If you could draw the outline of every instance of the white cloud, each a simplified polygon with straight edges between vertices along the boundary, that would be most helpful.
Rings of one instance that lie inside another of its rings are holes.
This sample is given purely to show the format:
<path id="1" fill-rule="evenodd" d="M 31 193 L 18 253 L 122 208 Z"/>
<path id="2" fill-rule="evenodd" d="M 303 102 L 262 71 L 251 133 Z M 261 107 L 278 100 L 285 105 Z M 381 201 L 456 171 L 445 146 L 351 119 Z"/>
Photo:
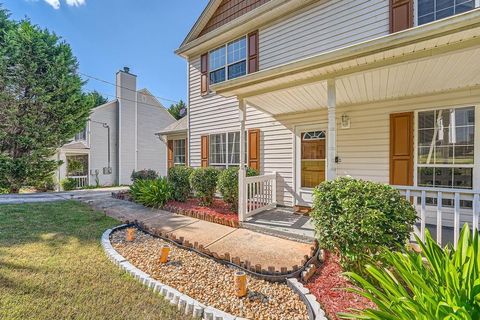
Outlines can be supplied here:
<path id="1" fill-rule="evenodd" d="M 86 0 L 65 0 L 65 1 L 68 6 L 78 7 L 85 4 L 86 2 Z M 60 9 L 61 5 L 60 0 L 43 0 L 55 9 Z M 31 1 L 36 1 L 34 0 L 28 0 Z"/>
<path id="2" fill-rule="evenodd" d="M 72 6 L 73 6 L 77 7 L 85 4 L 85 0 L 66 0 L 67 5 Z"/>
<path id="3" fill-rule="evenodd" d="M 60 0 L 43 0 L 50 5 L 55 9 L 59 9 L 60 7 Z"/>

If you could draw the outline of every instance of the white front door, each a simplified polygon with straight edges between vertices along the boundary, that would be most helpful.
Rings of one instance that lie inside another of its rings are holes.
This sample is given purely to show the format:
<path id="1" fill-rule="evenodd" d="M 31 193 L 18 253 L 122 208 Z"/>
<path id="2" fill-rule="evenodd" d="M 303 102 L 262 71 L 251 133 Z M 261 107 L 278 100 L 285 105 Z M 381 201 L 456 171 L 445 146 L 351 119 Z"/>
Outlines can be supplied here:
<path id="1" fill-rule="evenodd" d="M 326 160 L 327 148 L 327 130 L 325 125 L 317 124 L 318 125 L 298 126 L 295 131 L 295 155 L 296 159 L 295 164 L 295 185 L 296 187 L 295 204 L 302 206 L 311 206 L 313 189 L 326 179 L 326 174 L 327 164 Z"/>

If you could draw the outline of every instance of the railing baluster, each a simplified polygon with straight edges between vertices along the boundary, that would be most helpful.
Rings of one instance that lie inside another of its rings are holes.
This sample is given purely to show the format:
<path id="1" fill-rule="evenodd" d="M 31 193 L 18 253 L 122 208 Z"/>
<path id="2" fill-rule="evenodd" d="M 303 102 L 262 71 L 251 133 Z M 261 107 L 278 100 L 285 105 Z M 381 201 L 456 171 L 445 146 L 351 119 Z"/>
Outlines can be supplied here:
<path id="1" fill-rule="evenodd" d="M 473 208 L 472 206 L 473 214 L 473 225 L 472 230 L 474 236 L 478 229 L 479 217 L 479 195 L 477 192 L 474 196 L 473 201 Z"/>
<path id="2" fill-rule="evenodd" d="M 424 241 L 425 241 L 425 234 L 426 216 L 426 193 L 427 192 L 423 191 L 421 193 L 421 217 L 420 215 L 421 221 L 421 240 Z"/>
<path id="3" fill-rule="evenodd" d="M 442 211 L 443 199 L 443 195 L 441 191 L 440 190 L 437 194 L 437 222 L 436 231 L 437 243 L 440 245 L 442 245 Z"/>
<path id="4" fill-rule="evenodd" d="M 459 238 L 460 224 L 460 193 L 456 192 L 454 196 L 454 240 L 453 238 L 454 244 L 454 248 L 456 249 L 457 247 L 457 243 Z"/>

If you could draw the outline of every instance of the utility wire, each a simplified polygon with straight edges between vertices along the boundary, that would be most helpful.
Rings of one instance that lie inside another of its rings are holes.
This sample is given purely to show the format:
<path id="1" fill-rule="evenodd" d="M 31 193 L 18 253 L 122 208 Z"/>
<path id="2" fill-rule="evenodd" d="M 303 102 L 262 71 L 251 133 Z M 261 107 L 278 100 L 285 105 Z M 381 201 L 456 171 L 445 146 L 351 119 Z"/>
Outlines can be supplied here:
<path id="1" fill-rule="evenodd" d="M 82 75 L 85 77 L 87 77 L 97 81 L 112 85 L 113 86 L 125 89 L 133 92 L 137 92 L 136 90 L 122 86 L 116 84 L 112 82 L 105 80 L 80 72 L 78 73 Z M 152 95 L 154 97 L 160 100 L 162 100 L 174 103 L 179 103 L 179 101 L 173 100 L 166 98 L 161 97 Z"/>

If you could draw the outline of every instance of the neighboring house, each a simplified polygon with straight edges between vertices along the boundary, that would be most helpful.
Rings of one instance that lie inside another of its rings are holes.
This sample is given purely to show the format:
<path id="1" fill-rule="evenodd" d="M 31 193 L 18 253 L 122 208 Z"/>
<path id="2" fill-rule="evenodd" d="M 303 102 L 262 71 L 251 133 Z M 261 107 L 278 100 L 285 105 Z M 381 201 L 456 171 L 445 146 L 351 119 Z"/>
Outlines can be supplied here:
<path id="1" fill-rule="evenodd" d="M 432 0 L 351 0 L 347 1 L 277 0 L 211 0 L 176 53 L 188 60 L 189 70 L 188 122 L 189 164 L 194 167 L 210 165 L 223 168 L 245 164 L 260 170 L 262 176 L 254 180 L 244 177 L 244 169 L 240 174 L 240 220 L 276 204 L 301 207 L 311 205 L 313 187 L 325 180 L 346 175 L 398 186 L 418 204 L 423 223 L 458 226 L 462 222 L 478 224 L 478 192 L 480 186 L 480 12 L 478 1 Z M 246 161 L 242 160 L 244 142 L 247 150 Z M 261 190 L 262 198 L 257 197 L 255 190 Z"/>
<path id="2" fill-rule="evenodd" d="M 176 121 L 159 101 L 146 89 L 137 90 L 136 83 L 136 75 L 130 73 L 128 67 L 116 74 L 116 99 L 93 109 L 86 127 L 84 131 L 76 135 L 73 141 L 63 146 L 57 153 L 57 158 L 65 163 L 60 167 L 57 174 L 58 182 L 70 176 L 77 180 L 77 186 L 82 187 L 88 185 L 92 186 L 99 185 L 103 186 L 131 184 L 131 172 L 146 169 L 155 169 L 161 176 L 166 176 L 166 159 L 167 151 L 166 144 L 155 136 L 158 127 L 166 127 Z"/>
<path id="3" fill-rule="evenodd" d="M 188 135 L 188 121 L 187 117 L 184 117 L 179 120 L 173 123 L 156 134 L 167 144 L 168 151 L 167 152 L 166 159 L 167 169 L 176 166 L 188 166 L 188 141 L 187 137 Z"/>

